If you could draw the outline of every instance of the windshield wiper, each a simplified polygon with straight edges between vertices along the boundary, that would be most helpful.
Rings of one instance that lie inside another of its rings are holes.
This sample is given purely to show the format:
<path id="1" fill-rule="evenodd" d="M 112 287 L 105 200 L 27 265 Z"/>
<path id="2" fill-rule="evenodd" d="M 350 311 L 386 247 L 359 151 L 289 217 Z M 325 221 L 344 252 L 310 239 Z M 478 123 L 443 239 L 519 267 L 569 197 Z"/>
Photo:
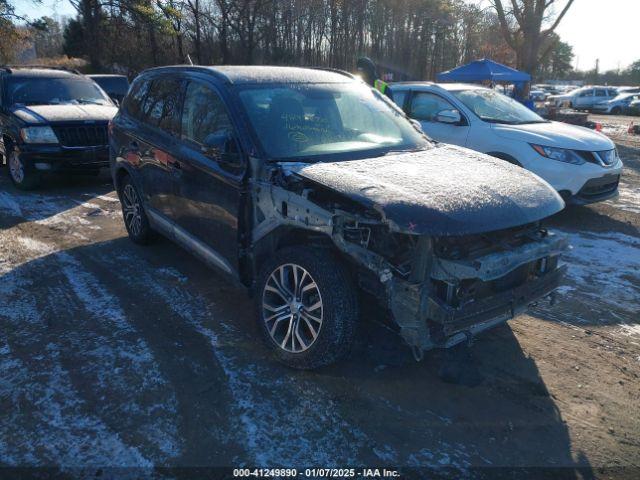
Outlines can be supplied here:
<path id="1" fill-rule="evenodd" d="M 488 123 L 495 123 L 510 124 L 514 124 L 515 122 L 497 118 L 480 116 L 480 119 Z"/>
<path id="2" fill-rule="evenodd" d="M 524 124 L 533 124 L 546 123 L 550 123 L 550 121 L 548 120 L 531 120 L 529 121 L 524 121 L 516 122 L 515 124 L 521 125 Z"/>
<path id="3" fill-rule="evenodd" d="M 84 104 L 103 105 L 105 104 L 98 101 L 92 100 L 90 99 L 80 98 L 78 99 L 73 99 L 79 103 Z"/>

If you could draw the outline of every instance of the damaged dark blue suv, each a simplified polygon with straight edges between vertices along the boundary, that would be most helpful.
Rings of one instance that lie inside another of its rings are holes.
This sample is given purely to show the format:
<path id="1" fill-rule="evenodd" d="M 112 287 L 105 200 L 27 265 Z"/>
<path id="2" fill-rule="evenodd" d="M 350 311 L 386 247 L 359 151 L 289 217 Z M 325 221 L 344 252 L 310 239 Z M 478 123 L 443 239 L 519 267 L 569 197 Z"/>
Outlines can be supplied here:
<path id="1" fill-rule="evenodd" d="M 37 186 L 46 173 L 97 173 L 100 168 L 108 167 L 108 122 L 116 114 L 117 108 L 101 88 L 89 78 L 75 72 L 42 68 L 22 67 L 0 67 L 0 130 L 1 134 L 0 151 L 3 160 L 8 166 L 8 173 L 16 187 L 27 190 Z"/>
<path id="2" fill-rule="evenodd" d="M 313 368 L 333 362 L 345 354 L 357 335 L 359 291 L 368 293 L 387 311 L 397 332 L 420 359 L 424 350 L 455 345 L 524 311 L 530 303 L 550 294 L 560 282 L 564 268 L 557 263 L 567 241 L 546 231 L 539 222 L 563 208 L 563 200 L 546 182 L 518 166 L 462 148 L 432 142 L 383 96 L 349 74 L 323 70 L 276 67 L 227 67 L 163 67 L 147 71 L 137 78 L 114 121 L 110 142 L 113 180 L 121 200 L 125 225 L 132 241 L 146 244 L 156 231 L 172 239 L 209 264 L 250 289 L 255 298 L 257 323 L 268 345 L 282 362 L 297 368 Z"/>

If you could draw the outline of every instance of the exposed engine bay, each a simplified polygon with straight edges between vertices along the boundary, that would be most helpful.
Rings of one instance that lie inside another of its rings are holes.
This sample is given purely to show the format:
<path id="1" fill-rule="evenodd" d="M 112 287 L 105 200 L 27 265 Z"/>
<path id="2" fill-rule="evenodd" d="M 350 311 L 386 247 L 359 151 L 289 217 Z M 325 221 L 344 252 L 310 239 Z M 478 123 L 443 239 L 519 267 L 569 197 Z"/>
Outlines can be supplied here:
<path id="1" fill-rule="evenodd" d="M 254 206 L 252 244 L 258 245 L 280 228 L 306 231 L 319 240 L 329 241 L 353 267 L 354 277 L 361 289 L 376 297 L 384 308 L 388 309 L 400 335 L 419 359 L 425 350 L 438 347 L 449 347 L 471 339 L 474 335 L 516 316 L 542 297 L 553 297 L 553 291 L 559 284 L 565 269 L 558 261 L 560 253 L 568 247 L 567 240 L 547 231 L 530 211 L 513 220 L 514 225 L 485 231 L 461 232 L 462 222 L 453 222 L 452 234 L 447 234 L 445 226 L 433 218 L 445 215 L 442 211 L 426 213 L 435 227 L 431 233 L 423 216 L 407 223 L 386 214 L 394 208 L 401 209 L 404 199 L 397 195 L 386 205 L 358 201 L 343 190 L 305 173 L 308 163 L 263 164 L 253 183 Z M 498 225 L 508 223 L 502 210 L 495 213 Z M 552 205 L 538 215 L 543 218 L 560 209 Z M 486 211 L 478 213 L 477 209 L 472 215 L 491 215 Z M 410 200 L 403 206 L 417 208 Z"/>

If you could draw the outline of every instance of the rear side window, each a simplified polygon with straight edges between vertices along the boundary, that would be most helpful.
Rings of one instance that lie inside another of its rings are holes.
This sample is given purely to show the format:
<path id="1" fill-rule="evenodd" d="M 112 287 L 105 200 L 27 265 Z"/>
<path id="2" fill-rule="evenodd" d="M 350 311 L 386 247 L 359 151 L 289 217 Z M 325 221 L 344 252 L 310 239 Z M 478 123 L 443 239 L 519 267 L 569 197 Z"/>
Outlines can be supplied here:
<path id="1" fill-rule="evenodd" d="M 185 95 L 183 115 L 182 116 L 182 137 L 199 144 L 203 144 L 208 135 L 227 131 L 232 132 L 232 125 L 223 102 L 215 91 L 205 85 L 193 82 L 188 84 Z"/>
<path id="2" fill-rule="evenodd" d="M 144 80 L 135 84 L 123 103 L 123 110 L 127 112 L 130 116 L 139 120 L 143 120 L 143 106 L 151 85 L 151 80 Z"/>
<path id="3" fill-rule="evenodd" d="M 162 78 L 154 80 L 144 102 L 143 115 L 145 123 L 163 130 L 177 136 L 180 132 L 180 117 L 181 103 L 182 81 L 178 79 L 168 78 Z"/>

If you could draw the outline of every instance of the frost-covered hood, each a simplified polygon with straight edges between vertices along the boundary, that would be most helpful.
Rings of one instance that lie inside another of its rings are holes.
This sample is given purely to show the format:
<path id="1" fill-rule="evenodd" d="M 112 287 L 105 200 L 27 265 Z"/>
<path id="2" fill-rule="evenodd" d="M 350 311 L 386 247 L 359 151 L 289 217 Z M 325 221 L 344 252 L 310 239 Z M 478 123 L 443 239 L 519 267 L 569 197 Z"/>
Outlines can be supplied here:
<path id="1" fill-rule="evenodd" d="M 20 119 L 30 124 L 46 124 L 59 122 L 82 121 L 108 121 L 112 119 L 117 112 L 117 107 L 110 105 L 79 105 L 66 104 L 62 105 L 51 105 L 25 106 L 14 108 L 13 113 Z"/>
<path id="2" fill-rule="evenodd" d="M 528 171 L 501 160 L 460 147 L 450 146 L 440 146 L 419 152 L 395 154 L 369 159 L 293 165 L 290 169 L 302 177 L 329 188 L 380 212 L 392 230 L 408 233 L 439 235 L 457 235 L 479 233 L 512 227 L 540 220 L 561 210 L 564 206 L 562 199 L 546 182 Z"/>
<path id="3" fill-rule="evenodd" d="M 589 129 L 560 122 L 549 122 L 518 125 L 496 124 L 491 125 L 492 130 L 497 136 L 508 139 L 547 146 L 578 150 L 595 151 L 612 150 L 615 146 L 612 141 L 604 135 Z"/>

